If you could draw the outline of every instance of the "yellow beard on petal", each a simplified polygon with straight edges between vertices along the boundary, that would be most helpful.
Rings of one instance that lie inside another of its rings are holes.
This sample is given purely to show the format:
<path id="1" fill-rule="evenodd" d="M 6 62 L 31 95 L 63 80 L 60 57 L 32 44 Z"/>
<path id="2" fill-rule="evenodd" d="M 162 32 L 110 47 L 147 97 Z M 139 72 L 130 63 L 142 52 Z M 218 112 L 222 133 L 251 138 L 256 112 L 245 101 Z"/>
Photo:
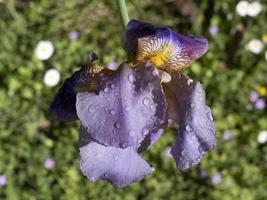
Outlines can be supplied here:
<path id="1" fill-rule="evenodd" d="M 190 60 L 186 55 L 182 55 L 181 52 L 182 51 L 179 47 L 175 46 L 167 40 L 167 41 L 160 38 L 146 37 L 147 38 L 142 38 L 138 39 L 138 47 L 136 56 L 135 60 L 135 64 L 138 64 L 145 61 L 151 61 L 157 68 L 167 72 L 178 71 L 179 71 L 184 68 L 187 67 L 190 62 Z"/>
<path id="2" fill-rule="evenodd" d="M 154 55 L 148 57 L 148 61 L 149 60 L 154 63 L 156 67 L 161 68 L 161 66 L 163 66 L 170 58 L 172 54 L 173 50 L 173 48 L 169 45 L 164 46 L 159 52 L 158 52 Z"/>

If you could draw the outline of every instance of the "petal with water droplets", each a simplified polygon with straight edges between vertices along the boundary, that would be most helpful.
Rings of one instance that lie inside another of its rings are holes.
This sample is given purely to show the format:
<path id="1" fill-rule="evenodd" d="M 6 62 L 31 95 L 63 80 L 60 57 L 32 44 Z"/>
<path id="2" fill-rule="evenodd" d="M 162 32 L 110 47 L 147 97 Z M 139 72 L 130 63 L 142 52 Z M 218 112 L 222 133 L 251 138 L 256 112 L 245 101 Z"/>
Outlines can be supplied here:
<path id="1" fill-rule="evenodd" d="M 118 70 L 111 75 L 102 74 L 100 78 L 100 87 L 99 94 L 87 92 L 77 94 L 76 107 L 79 119 L 90 134 L 98 143 L 111 146 L 125 148 L 129 146 L 133 146 L 137 147 L 141 143 L 148 133 L 157 128 L 164 123 L 167 108 L 165 96 L 164 95 L 160 83 L 160 79 L 152 74 L 154 67 L 148 64 L 142 64 L 138 67 L 134 69 L 125 64 Z"/>
<path id="2" fill-rule="evenodd" d="M 210 109 L 206 106 L 205 97 L 205 93 L 200 83 L 199 82 L 189 81 L 190 79 L 184 75 L 181 74 L 177 75 L 173 75 L 172 80 L 169 84 L 165 85 L 165 94 L 167 95 L 168 105 L 169 105 L 168 110 L 169 116 L 173 117 L 173 119 L 179 123 L 179 133 L 177 137 L 176 142 L 172 150 L 172 155 L 174 156 L 178 169 L 185 170 L 199 163 L 205 153 L 215 147 L 216 141 L 215 128 Z"/>
<path id="3" fill-rule="evenodd" d="M 153 168 L 143 159 L 141 158 L 133 147 L 123 148 L 125 149 L 120 148 L 104 146 L 95 142 L 90 142 L 80 148 L 80 158 L 81 156 L 80 167 L 82 172 L 86 176 L 92 181 L 101 180 L 105 180 L 109 182 L 118 187 L 123 187 L 140 180 L 153 172 Z"/>

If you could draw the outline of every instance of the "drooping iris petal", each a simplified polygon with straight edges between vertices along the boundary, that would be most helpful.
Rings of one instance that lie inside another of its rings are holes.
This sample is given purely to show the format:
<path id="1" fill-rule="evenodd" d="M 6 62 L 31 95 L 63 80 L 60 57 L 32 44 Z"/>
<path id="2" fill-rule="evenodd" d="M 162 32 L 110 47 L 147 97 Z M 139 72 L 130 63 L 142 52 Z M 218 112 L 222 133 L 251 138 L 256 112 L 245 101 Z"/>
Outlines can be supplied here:
<path id="1" fill-rule="evenodd" d="M 195 60 L 202 56 L 206 52 L 208 48 L 208 44 L 207 40 L 203 37 L 197 36 L 186 36 L 176 33 L 167 27 L 161 27 L 146 23 L 136 20 L 131 20 L 127 26 L 125 49 L 129 55 L 133 58 L 135 62 L 151 61 L 159 68 L 165 71 L 169 72 L 174 71 L 178 71 L 188 66 Z"/>
<path id="2" fill-rule="evenodd" d="M 77 114 L 83 125 L 94 139 L 99 143 L 111 146 L 125 148 L 129 146 L 133 146 L 137 147 L 150 132 L 154 129 L 156 129 L 165 122 L 166 108 L 167 110 L 166 100 L 160 84 L 160 79 L 151 73 L 154 69 L 153 65 L 148 63 L 142 64 L 134 69 L 125 64 L 118 70 L 109 76 L 103 73 L 99 75 L 100 77 L 99 94 L 87 92 L 77 94 L 76 104 Z"/>
<path id="3" fill-rule="evenodd" d="M 164 131 L 165 130 L 161 128 L 157 130 L 157 131 L 149 133 L 143 141 L 139 147 L 138 150 L 139 153 L 151 148 L 153 145 L 154 144 L 159 140 Z"/>
<path id="4" fill-rule="evenodd" d="M 56 119 L 62 121 L 70 121 L 78 119 L 78 117 L 76 111 L 75 102 L 76 104 L 76 97 L 75 86 L 80 82 L 78 82 L 80 75 L 80 71 L 77 71 L 70 77 L 66 79 L 63 85 L 59 90 L 55 96 L 49 108 L 49 114 Z"/>
<path id="5" fill-rule="evenodd" d="M 132 183 L 140 180 L 145 176 L 151 174 L 154 170 L 145 160 L 141 158 L 133 147 L 128 147 L 123 149 L 114 147 L 109 147 L 99 144 L 95 142 L 90 142 L 80 147 L 80 154 L 81 160 L 80 164 L 81 170 L 85 176 L 87 176 L 91 181 L 102 180 L 106 180 L 110 182 L 114 185 L 118 187 L 123 187 Z M 80 136 L 80 140 L 88 139 L 88 137 L 82 138 L 87 134 L 83 132 Z M 86 131 L 85 129 L 81 129 L 81 131 Z"/>
<path id="6" fill-rule="evenodd" d="M 172 150 L 172 154 L 175 158 L 176 164 L 179 169 L 184 170 L 199 163 L 205 153 L 215 147 L 216 142 L 215 129 L 212 117 L 211 112 L 205 101 L 205 93 L 200 83 L 193 81 L 184 75 L 180 74 L 172 77 L 172 81 L 167 85 L 168 92 L 164 93 L 169 97 L 167 97 L 169 105 L 168 110 L 169 116 L 177 116 L 173 118 L 179 123 L 179 133 L 177 137 L 176 142 Z M 171 98 L 168 95 L 173 94 Z"/>
<path id="7" fill-rule="evenodd" d="M 102 70 L 102 67 L 97 66 L 92 63 L 97 57 L 94 53 L 90 53 L 87 58 L 86 64 L 78 71 L 77 71 L 71 76 L 65 80 L 63 86 L 59 90 L 55 96 L 49 108 L 49 114 L 56 119 L 64 122 L 68 121 L 72 121 L 78 119 L 75 106 L 76 102 L 76 95 L 78 91 L 90 91 L 95 89 L 95 80 L 93 78 L 95 74 Z"/>

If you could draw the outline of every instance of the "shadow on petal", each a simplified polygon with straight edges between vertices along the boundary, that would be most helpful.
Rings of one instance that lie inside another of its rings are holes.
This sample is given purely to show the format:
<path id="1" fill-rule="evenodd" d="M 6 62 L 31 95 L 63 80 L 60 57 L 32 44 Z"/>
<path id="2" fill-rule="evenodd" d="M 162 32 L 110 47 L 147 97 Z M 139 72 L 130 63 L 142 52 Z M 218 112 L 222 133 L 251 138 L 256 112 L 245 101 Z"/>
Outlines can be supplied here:
<path id="1" fill-rule="evenodd" d="M 99 73 L 103 68 L 93 64 L 92 62 L 97 59 L 96 53 L 89 53 L 86 62 L 80 70 L 76 72 L 64 81 L 63 85 L 58 91 L 50 105 L 48 111 L 51 116 L 56 119 L 63 122 L 77 120 L 78 118 L 75 105 L 76 103 L 76 96 L 77 92 L 84 91 L 93 91 L 97 90 L 97 80 L 94 78 L 95 74 Z"/>
<path id="2" fill-rule="evenodd" d="M 172 74 L 172 81 L 164 86 L 164 90 L 167 97 L 168 105 L 168 113 L 170 118 L 171 118 L 179 124 L 179 133 L 176 140 L 175 144 L 172 150 L 172 154 L 175 158 L 176 164 L 179 169 L 184 170 L 199 163 L 205 153 L 210 150 L 213 149 L 216 143 L 215 128 L 211 112 L 205 101 L 205 93 L 200 83 L 193 81 L 185 75 L 181 74 Z"/>

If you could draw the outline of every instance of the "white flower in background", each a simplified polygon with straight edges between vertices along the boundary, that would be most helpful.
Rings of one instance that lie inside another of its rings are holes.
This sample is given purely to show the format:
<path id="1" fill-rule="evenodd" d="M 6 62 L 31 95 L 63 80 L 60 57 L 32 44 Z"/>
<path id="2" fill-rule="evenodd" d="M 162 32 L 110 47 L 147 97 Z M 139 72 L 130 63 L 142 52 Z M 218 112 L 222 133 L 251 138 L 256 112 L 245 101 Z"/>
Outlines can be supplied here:
<path id="1" fill-rule="evenodd" d="M 262 131 L 258 134 L 257 139 L 258 143 L 263 144 L 267 142 L 267 130 L 263 130 L 265 131 Z"/>
<path id="2" fill-rule="evenodd" d="M 252 41 L 251 39 L 247 45 L 247 49 L 254 53 L 254 54 L 258 54 L 262 51 L 263 47 L 263 42 L 262 44 L 261 40 L 257 39 L 252 39 Z"/>
<path id="3" fill-rule="evenodd" d="M 54 47 L 51 41 L 39 41 L 35 50 L 35 54 L 38 59 L 41 60 L 47 60 L 52 56 L 54 51 Z"/>
<path id="4" fill-rule="evenodd" d="M 240 1 L 236 6 L 236 11 L 238 14 L 238 15 L 242 16 L 246 16 L 248 13 L 247 12 L 249 5 L 250 5 L 248 1 Z"/>
<path id="5" fill-rule="evenodd" d="M 43 80 L 45 85 L 49 86 L 47 87 L 52 87 L 58 84 L 60 80 L 60 73 L 55 69 L 50 69 L 47 71 L 46 72 L 44 76 L 44 79 Z"/>
<path id="6" fill-rule="evenodd" d="M 249 5 L 247 9 L 247 14 L 252 17 L 254 17 L 258 15 L 261 11 L 262 10 L 262 6 L 259 2 L 255 1 L 250 4 Z"/>

